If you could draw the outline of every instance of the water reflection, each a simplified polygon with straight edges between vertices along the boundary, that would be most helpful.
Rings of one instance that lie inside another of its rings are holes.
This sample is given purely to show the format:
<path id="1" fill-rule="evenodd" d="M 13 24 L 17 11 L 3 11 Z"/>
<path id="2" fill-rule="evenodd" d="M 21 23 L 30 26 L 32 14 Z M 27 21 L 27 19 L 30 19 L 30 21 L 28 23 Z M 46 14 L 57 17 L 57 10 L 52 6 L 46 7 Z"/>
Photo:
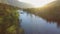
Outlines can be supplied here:
<path id="1" fill-rule="evenodd" d="M 56 18 L 58 17 L 54 18 L 45 18 L 47 17 L 43 18 L 47 20 L 47 22 L 51 23 L 49 22 L 57 23 L 57 27 L 60 28 L 60 20 L 58 19 Z"/>
<path id="2" fill-rule="evenodd" d="M 59 11 L 48 11 L 37 13 L 36 13 L 32 11 L 31 12 L 29 11 L 24 11 L 27 12 L 29 15 L 29 13 L 34 14 L 37 16 L 41 17 L 42 18 L 48 22 L 46 23 L 52 23 L 50 22 L 55 23 L 57 23 L 57 27 L 60 27 L 59 24 L 60 26 L 60 15 L 59 17 L 60 13 Z"/>
<path id="3" fill-rule="evenodd" d="M 24 30 L 25 34 L 60 34 L 60 27 L 59 29 L 60 25 L 59 27 L 60 23 L 56 21 L 53 21 L 54 19 L 41 16 L 38 16 L 37 14 L 37 16 L 31 13 L 27 13 L 26 11 L 22 11 L 23 13 L 24 14 L 20 14 L 20 19 L 22 19 L 21 26 Z"/>

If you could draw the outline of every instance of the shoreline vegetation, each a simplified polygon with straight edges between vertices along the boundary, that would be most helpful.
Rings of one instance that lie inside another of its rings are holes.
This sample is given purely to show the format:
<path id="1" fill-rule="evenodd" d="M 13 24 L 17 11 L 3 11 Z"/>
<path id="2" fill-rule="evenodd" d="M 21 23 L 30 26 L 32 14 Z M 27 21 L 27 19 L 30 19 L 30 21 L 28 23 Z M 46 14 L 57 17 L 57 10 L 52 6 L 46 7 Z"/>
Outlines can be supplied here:
<path id="1" fill-rule="evenodd" d="M 60 5 L 58 3 L 57 5 L 53 3 L 51 3 L 43 7 L 39 8 L 31 8 L 23 9 L 23 11 L 27 11 L 26 12 L 34 14 L 39 16 L 45 19 L 50 22 L 52 21 L 55 22 L 55 21 L 59 23 L 60 23 Z M 50 6 L 50 4 L 51 4 L 51 5 Z"/>
<path id="2" fill-rule="evenodd" d="M 11 6 L 6 4 L 0 3 L 0 34 L 23 34 L 24 31 L 23 30 L 20 26 L 19 19 L 19 15 L 17 11 L 19 9 L 17 7 Z"/>

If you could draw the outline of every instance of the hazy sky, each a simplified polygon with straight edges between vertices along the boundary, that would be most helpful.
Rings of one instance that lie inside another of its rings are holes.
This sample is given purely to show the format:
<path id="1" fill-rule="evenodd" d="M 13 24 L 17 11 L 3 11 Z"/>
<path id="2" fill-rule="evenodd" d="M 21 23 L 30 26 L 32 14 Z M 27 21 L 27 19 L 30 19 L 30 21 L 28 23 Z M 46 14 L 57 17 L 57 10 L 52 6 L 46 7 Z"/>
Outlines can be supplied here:
<path id="1" fill-rule="evenodd" d="M 19 1 L 32 4 L 36 6 L 36 7 L 43 6 L 49 3 L 55 1 L 53 0 L 19 0 Z"/>

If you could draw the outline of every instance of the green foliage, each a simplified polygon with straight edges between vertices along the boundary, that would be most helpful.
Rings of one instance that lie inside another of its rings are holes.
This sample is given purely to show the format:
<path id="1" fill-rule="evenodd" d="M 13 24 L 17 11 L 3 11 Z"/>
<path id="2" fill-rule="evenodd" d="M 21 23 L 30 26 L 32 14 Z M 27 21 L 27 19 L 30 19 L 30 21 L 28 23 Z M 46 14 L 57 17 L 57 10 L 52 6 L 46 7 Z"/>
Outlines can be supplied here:
<path id="1" fill-rule="evenodd" d="M 10 27 L 6 30 L 11 33 L 11 32 L 15 31 L 16 28 L 14 24 L 13 26 Z"/>
<path id="2" fill-rule="evenodd" d="M 14 33 L 14 34 L 17 34 L 17 31 L 19 32 L 18 30 L 20 29 L 20 34 L 22 30 L 18 27 L 20 24 L 19 24 L 19 18 L 18 17 L 19 17 L 19 15 L 17 11 L 18 8 L 9 5 L 6 5 L 6 4 L 0 4 L 0 23 L 1 24 L 0 27 L 2 27 L 0 28 L 0 32 L 1 34 L 6 34 L 7 33 L 7 34 L 13 34 Z M 3 26 L 4 26 L 4 27 Z M 18 30 L 17 29 L 18 29 Z M 5 31 L 5 32 L 4 32 Z"/>
<path id="3" fill-rule="evenodd" d="M 53 6 L 49 5 L 45 6 L 47 7 L 35 8 L 28 8 L 23 10 L 26 11 L 26 12 L 34 14 L 44 18 L 45 19 L 49 21 L 51 20 L 52 21 L 59 21 L 60 19 L 60 15 L 59 17 L 60 13 L 60 5 L 54 5 L 53 3 Z"/>
<path id="4" fill-rule="evenodd" d="M 2 23 L 3 19 L 4 18 L 0 18 L 0 25 Z"/>

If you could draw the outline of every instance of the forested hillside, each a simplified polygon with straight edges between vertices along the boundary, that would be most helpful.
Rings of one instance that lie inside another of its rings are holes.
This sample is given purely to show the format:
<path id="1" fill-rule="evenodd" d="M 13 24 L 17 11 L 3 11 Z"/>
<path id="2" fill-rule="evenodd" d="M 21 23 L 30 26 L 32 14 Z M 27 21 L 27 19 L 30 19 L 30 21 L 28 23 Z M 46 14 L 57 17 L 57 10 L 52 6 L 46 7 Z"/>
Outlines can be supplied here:
<path id="1" fill-rule="evenodd" d="M 0 0 L 0 3 L 2 3 L 14 6 L 21 8 L 32 8 L 33 6 L 34 5 L 30 4 L 18 1 L 19 0 Z"/>
<path id="2" fill-rule="evenodd" d="M 22 34 L 23 32 L 23 28 L 22 30 L 19 26 L 19 17 L 18 19 L 19 15 L 17 11 L 18 8 L 13 6 L 1 3 L 0 4 L 0 34 Z"/>
<path id="3" fill-rule="evenodd" d="M 32 8 L 24 9 L 24 11 L 30 12 L 39 16 L 43 17 L 48 20 L 51 21 L 59 21 L 60 19 L 60 0 L 56 0 L 58 1 L 55 1 L 44 6 L 45 7 L 36 8 Z"/>

